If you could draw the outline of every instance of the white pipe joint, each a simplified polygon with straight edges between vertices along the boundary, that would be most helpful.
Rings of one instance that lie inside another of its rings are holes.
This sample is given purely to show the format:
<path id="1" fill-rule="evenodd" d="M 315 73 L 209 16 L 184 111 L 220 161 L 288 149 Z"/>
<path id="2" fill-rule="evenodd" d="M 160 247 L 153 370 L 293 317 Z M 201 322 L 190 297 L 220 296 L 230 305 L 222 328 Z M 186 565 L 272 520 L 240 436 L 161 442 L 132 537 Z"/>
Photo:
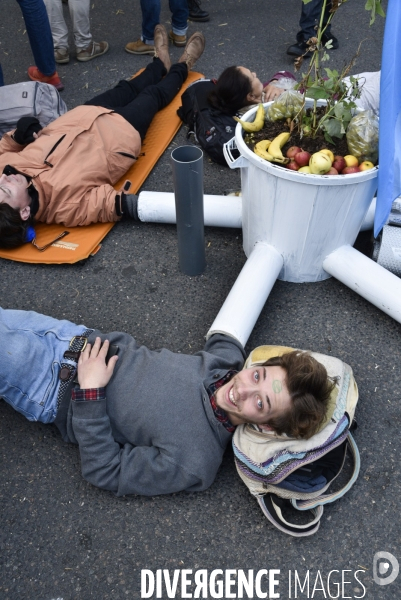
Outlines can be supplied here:
<path id="1" fill-rule="evenodd" d="M 204 222 L 205 226 L 210 226 L 234 228 L 242 228 L 242 198 L 238 196 L 204 195 Z M 138 213 L 139 219 L 143 222 L 149 222 L 175 224 L 176 220 L 175 198 L 174 193 L 144 191 L 139 194 L 138 201 Z"/>
<path id="2" fill-rule="evenodd" d="M 283 266 L 283 257 L 274 247 L 263 242 L 258 242 L 251 253 L 207 334 L 206 339 L 216 333 L 222 333 L 236 338 L 244 347 L 276 280 Z"/>
<path id="3" fill-rule="evenodd" d="M 344 245 L 327 256 L 323 262 L 323 269 L 397 321 L 401 323 L 401 279 L 353 248 L 349 245 Z"/>

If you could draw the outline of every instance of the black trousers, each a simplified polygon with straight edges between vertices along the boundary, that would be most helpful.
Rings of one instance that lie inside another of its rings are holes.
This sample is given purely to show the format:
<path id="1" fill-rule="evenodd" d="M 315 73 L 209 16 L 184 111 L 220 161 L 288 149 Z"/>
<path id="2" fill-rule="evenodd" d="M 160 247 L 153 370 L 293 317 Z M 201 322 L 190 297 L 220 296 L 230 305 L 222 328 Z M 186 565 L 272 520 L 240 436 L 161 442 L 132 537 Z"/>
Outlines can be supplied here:
<path id="1" fill-rule="evenodd" d="M 129 81 L 121 80 L 116 87 L 101 94 L 86 102 L 85 105 L 95 105 L 111 109 L 125 118 L 139 133 L 143 141 L 152 120 L 156 113 L 170 103 L 180 89 L 187 77 L 188 71 L 186 63 L 175 63 L 167 74 L 163 63 L 158 57 L 153 60 L 140 75 Z"/>

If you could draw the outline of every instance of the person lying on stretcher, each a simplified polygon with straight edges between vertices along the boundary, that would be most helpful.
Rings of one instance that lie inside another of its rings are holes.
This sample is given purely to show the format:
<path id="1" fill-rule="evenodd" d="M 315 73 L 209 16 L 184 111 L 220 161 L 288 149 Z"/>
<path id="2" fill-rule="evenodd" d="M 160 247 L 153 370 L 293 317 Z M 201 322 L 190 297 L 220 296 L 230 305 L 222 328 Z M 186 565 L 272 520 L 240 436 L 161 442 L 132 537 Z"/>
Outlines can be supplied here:
<path id="1" fill-rule="evenodd" d="M 21 118 L 16 130 L 5 134 L 0 142 L 0 235 L 0 248 L 14 248 L 34 238 L 33 219 L 46 223 L 59 223 L 70 227 L 99 222 L 115 222 L 124 217 L 136 218 L 136 196 L 116 191 L 113 186 L 125 174 L 138 158 L 143 140 L 155 114 L 171 102 L 185 81 L 190 70 L 202 54 L 205 46 L 204 36 L 198 31 L 189 38 L 179 62 L 171 66 L 167 33 L 163 25 L 157 25 L 154 33 L 155 57 L 140 75 L 128 81 L 122 80 L 113 88 L 61 116 L 43 129 L 34 117 Z"/>

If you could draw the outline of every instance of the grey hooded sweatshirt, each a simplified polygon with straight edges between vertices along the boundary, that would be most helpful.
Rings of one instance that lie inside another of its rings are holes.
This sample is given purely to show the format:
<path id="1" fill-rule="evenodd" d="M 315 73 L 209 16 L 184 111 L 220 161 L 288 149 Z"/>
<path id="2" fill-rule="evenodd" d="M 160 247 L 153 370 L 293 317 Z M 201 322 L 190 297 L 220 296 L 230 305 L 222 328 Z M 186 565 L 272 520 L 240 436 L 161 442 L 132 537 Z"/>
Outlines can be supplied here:
<path id="1" fill-rule="evenodd" d="M 79 444 L 83 477 L 94 485 L 114 492 L 119 496 L 129 494 L 154 495 L 183 491 L 201 491 L 209 487 L 214 480 L 231 435 L 215 417 L 206 389 L 209 385 L 225 375 L 229 369 L 242 370 L 245 358 L 244 349 L 238 341 L 225 335 L 215 334 L 207 341 L 204 350 L 193 355 L 174 353 L 165 349 L 152 351 L 140 345 L 129 334 L 114 332 L 105 335 L 95 330 L 88 339 L 92 343 L 97 335 L 119 346 L 119 357 L 112 377 L 106 388 L 106 400 L 73 402 L 67 397 L 59 410 L 55 421 L 65 440 Z"/>

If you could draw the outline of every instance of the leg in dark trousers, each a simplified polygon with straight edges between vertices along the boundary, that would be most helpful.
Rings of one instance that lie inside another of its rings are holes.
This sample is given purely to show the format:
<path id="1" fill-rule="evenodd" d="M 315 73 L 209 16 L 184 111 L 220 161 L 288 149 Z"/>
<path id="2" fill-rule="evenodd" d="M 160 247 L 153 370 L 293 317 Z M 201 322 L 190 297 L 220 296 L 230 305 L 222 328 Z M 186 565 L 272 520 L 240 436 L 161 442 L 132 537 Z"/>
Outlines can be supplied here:
<path id="1" fill-rule="evenodd" d="M 147 87 L 131 102 L 125 106 L 120 108 L 116 108 L 115 111 L 126 119 L 139 133 L 143 140 L 155 114 L 170 103 L 179 91 L 187 78 L 188 74 L 188 68 L 186 63 L 174 63 L 166 76 L 158 83 Z"/>
<path id="2" fill-rule="evenodd" d="M 129 81 L 123 80 L 118 83 L 116 87 L 86 102 L 85 105 L 94 105 L 112 109 L 126 119 L 139 133 L 143 140 L 153 118 L 157 112 L 169 104 L 179 91 L 188 74 L 188 68 L 185 62 L 173 65 L 167 75 L 165 67 L 159 58 L 155 58 L 139 76 Z"/>
<path id="3" fill-rule="evenodd" d="M 166 73 L 166 69 L 160 59 L 156 58 L 148 64 L 144 71 L 137 76 L 130 80 L 122 80 L 113 88 L 93 98 L 85 103 L 85 105 L 91 105 L 100 106 L 111 109 L 120 108 L 125 106 L 131 102 L 147 87 L 158 83 Z"/>

